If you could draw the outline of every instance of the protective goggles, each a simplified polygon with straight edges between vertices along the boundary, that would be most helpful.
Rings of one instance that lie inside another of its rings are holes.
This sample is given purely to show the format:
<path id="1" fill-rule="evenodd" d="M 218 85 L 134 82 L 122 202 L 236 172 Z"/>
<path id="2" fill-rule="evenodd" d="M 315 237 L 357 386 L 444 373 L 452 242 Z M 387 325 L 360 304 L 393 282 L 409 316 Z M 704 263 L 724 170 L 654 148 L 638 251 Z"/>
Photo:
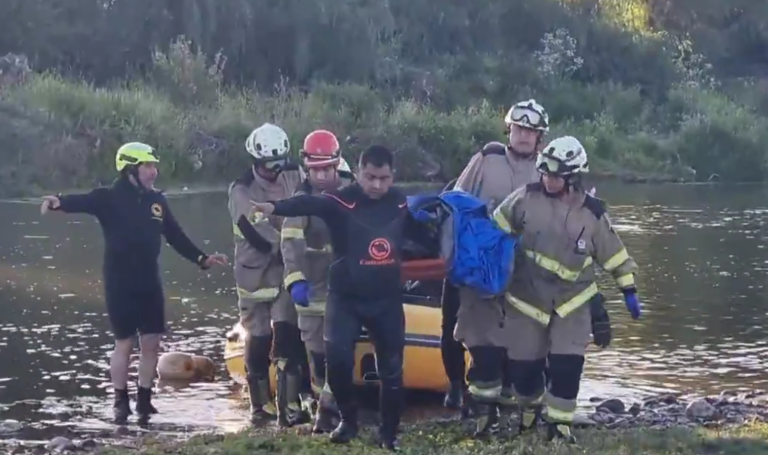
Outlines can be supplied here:
<path id="1" fill-rule="evenodd" d="M 513 122 L 519 122 L 527 124 L 534 128 L 539 128 L 547 126 L 546 122 L 542 115 L 538 112 L 529 107 L 515 106 L 510 113 L 510 117 Z"/>
<path id="2" fill-rule="evenodd" d="M 279 158 L 281 159 L 277 159 L 260 163 L 258 163 L 268 170 L 274 172 L 278 172 L 285 167 L 287 163 L 287 159 L 283 158 Z"/>
<path id="3" fill-rule="evenodd" d="M 542 173 L 563 176 L 572 174 L 577 166 L 569 165 L 561 161 L 550 156 L 545 156 L 541 155 L 538 160 L 538 170 Z"/>

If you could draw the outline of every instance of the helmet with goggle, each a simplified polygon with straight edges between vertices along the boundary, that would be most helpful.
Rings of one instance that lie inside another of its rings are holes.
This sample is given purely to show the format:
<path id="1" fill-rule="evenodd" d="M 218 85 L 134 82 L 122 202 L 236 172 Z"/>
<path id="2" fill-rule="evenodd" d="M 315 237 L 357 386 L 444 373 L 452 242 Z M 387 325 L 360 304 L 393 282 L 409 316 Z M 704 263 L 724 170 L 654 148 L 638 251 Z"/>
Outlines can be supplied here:
<path id="1" fill-rule="evenodd" d="M 536 166 L 540 173 L 560 176 L 565 177 L 570 175 L 588 173 L 589 171 L 587 154 L 582 144 L 575 137 L 569 136 L 565 136 L 556 139 L 549 143 L 539 154 L 537 158 Z"/>
<path id="2" fill-rule="evenodd" d="M 505 117 L 505 123 L 508 129 L 514 124 L 524 128 L 527 128 L 545 133 L 549 131 L 549 118 L 544 108 L 533 99 L 519 102 L 510 108 Z"/>
<path id="3" fill-rule="evenodd" d="M 301 153 L 305 166 L 309 168 L 315 167 L 338 166 L 341 159 L 341 151 L 339 142 L 336 136 L 329 131 L 320 129 L 312 132 L 307 135 L 304 141 Z"/>
<path id="4" fill-rule="evenodd" d="M 278 126 L 270 123 L 265 123 L 251 132 L 246 141 L 245 146 L 246 150 L 253 158 L 254 163 L 264 167 L 273 172 L 279 172 L 287 165 L 290 148 L 290 144 L 289 139 L 285 131 Z"/>

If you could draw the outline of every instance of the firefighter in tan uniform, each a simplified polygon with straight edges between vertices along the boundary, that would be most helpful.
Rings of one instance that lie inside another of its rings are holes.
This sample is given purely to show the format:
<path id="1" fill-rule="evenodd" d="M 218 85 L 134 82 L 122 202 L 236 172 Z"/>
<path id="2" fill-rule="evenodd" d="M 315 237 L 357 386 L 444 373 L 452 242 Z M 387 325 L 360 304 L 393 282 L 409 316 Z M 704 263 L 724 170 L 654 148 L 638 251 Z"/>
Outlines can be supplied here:
<path id="1" fill-rule="evenodd" d="M 470 397 L 478 419 L 477 436 L 498 431 L 499 406 L 512 404 L 513 397 L 511 373 L 512 363 L 507 360 L 503 328 L 504 310 L 503 296 L 482 296 L 470 288 L 457 289 L 445 281 L 443 295 L 443 321 L 442 348 L 444 365 L 452 386 L 446 397 L 445 405 L 454 408 L 462 407 L 465 368 L 463 346 L 468 347 L 472 360 L 468 376 Z M 491 142 L 473 157 L 458 179 L 454 189 L 465 191 L 487 203 L 489 214 L 505 198 L 517 188 L 539 180 L 539 174 L 536 168 L 536 152 L 544 136 L 549 131 L 549 119 L 545 109 L 531 98 L 513 105 L 506 115 L 505 120 L 510 145 L 506 146 L 498 142 Z"/>
<path id="2" fill-rule="evenodd" d="M 328 228 L 323 220 L 317 217 L 289 217 L 284 220 L 281 235 L 281 249 L 285 265 L 284 276 L 284 286 L 289 291 L 298 312 L 298 322 L 302 338 L 309 355 L 309 363 L 312 376 L 312 389 L 319 398 L 313 433 L 332 432 L 336 426 L 333 421 L 337 411 L 332 393 L 326 382 L 326 364 L 323 332 L 326 297 L 328 292 L 328 272 L 333 259 Z M 308 171 L 308 177 L 293 195 L 315 194 L 345 186 L 354 180 L 347 163 L 342 159 L 339 142 L 334 134 L 325 130 L 315 130 L 305 138 L 302 154 L 304 165 Z"/>
<path id="3" fill-rule="evenodd" d="M 581 175 L 588 172 L 587 156 L 581 142 L 567 135 L 549 143 L 538 157 L 537 167 L 542 173 L 541 181 L 516 190 L 497 207 L 493 216 L 500 228 L 521 237 L 514 271 L 505 297 L 507 306 L 507 329 L 510 333 L 508 351 L 515 361 L 514 386 L 521 409 L 520 432 L 534 428 L 542 400 L 547 415 L 548 437 L 574 442 L 571 429 L 584 362 L 585 350 L 590 341 L 591 330 L 590 301 L 598 295 L 594 262 L 611 274 L 624 295 L 627 308 L 634 319 L 640 317 L 640 305 L 637 299 L 634 276 L 637 267 L 612 226 L 603 201 L 585 193 L 581 183 Z M 545 384 L 543 371 L 548 361 L 550 384 Z"/>
<path id="4" fill-rule="evenodd" d="M 236 283 L 241 324 L 247 333 L 245 344 L 245 360 L 251 407 L 251 419 L 253 423 L 276 417 L 280 426 L 290 426 L 300 414 L 299 390 L 301 386 L 301 367 L 304 359 L 303 348 L 297 322 L 297 314 L 288 292 L 283 289 L 283 261 L 280 249 L 280 231 L 283 219 L 275 216 L 266 217 L 254 210 L 252 201 L 278 200 L 290 197 L 303 179 L 302 170 L 287 168 L 290 145 L 286 133 L 276 125 L 267 123 L 255 129 L 246 140 L 246 150 L 253 158 L 253 166 L 229 187 L 229 209 L 232 219 L 235 238 L 235 254 L 234 275 Z M 277 369 L 277 417 L 270 403 L 269 378 L 270 356 Z"/>

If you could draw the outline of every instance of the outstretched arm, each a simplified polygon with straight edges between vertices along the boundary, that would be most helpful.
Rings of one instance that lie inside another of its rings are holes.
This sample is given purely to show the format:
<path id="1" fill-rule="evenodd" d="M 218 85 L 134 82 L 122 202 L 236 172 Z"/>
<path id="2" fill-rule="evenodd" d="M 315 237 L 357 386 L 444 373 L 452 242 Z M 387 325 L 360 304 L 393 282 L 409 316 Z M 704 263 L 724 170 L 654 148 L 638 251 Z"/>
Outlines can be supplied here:
<path id="1" fill-rule="evenodd" d="M 43 214 L 50 210 L 58 211 L 75 214 L 80 213 L 92 215 L 98 217 L 102 214 L 105 203 L 105 199 L 108 190 L 105 188 L 97 188 L 87 193 L 79 194 L 48 196 L 43 197 L 44 202 L 41 211 Z"/>
<path id="2" fill-rule="evenodd" d="M 172 213 L 166 201 L 164 204 L 163 229 L 163 234 L 170 246 L 183 257 L 203 268 L 208 268 L 207 262 L 208 256 L 199 249 L 185 233 Z"/>
<path id="3" fill-rule="evenodd" d="M 335 196 L 324 194 L 326 195 L 299 195 L 273 203 L 274 206 L 273 213 L 278 216 L 288 217 L 307 216 L 316 216 L 325 219 L 334 216 L 337 212 L 337 203 Z"/>
<path id="4" fill-rule="evenodd" d="M 319 196 L 309 195 L 298 195 L 284 200 L 267 202 L 261 203 L 252 201 L 252 205 L 257 212 L 262 213 L 268 216 L 273 214 L 278 216 L 289 217 L 318 216 L 328 223 L 331 220 L 338 214 L 338 205 L 344 203 L 335 196 L 328 194 L 324 194 Z M 335 224 L 332 220 L 329 224 Z"/>

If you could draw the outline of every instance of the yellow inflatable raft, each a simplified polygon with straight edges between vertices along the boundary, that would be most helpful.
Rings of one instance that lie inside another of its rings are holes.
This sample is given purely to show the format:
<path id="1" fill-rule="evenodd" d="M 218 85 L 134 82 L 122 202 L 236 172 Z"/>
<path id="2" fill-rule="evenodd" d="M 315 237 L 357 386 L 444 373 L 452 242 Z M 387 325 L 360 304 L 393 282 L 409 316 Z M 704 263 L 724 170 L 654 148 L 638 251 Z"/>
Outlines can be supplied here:
<path id="1" fill-rule="evenodd" d="M 404 356 L 404 387 L 408 389 L 444 392 L 448 390 L 449 384 L 443 365 L 440 347 L 441 323 L 441 311 L 439 307 L 439 298 L 426 296 L 409 295 L 405 305 L 406 327 L 406 344 Z M 354 377 L 355 383 L 360 386 L 379 382 L 376 372 L 374 348 L 363 329 L 356 347 Z M 224 358 L 229 374 L 238 382 L 245 383 L 245 371 L 243 355 L 244 343 L 244 331 L 238 322 L 227 335 Z M 272 388 L 274 392 L 275 373 L 273 369 L 270 374 Z M 467 365 L 469 365 L 469 355 L 466 354 Z"/>

